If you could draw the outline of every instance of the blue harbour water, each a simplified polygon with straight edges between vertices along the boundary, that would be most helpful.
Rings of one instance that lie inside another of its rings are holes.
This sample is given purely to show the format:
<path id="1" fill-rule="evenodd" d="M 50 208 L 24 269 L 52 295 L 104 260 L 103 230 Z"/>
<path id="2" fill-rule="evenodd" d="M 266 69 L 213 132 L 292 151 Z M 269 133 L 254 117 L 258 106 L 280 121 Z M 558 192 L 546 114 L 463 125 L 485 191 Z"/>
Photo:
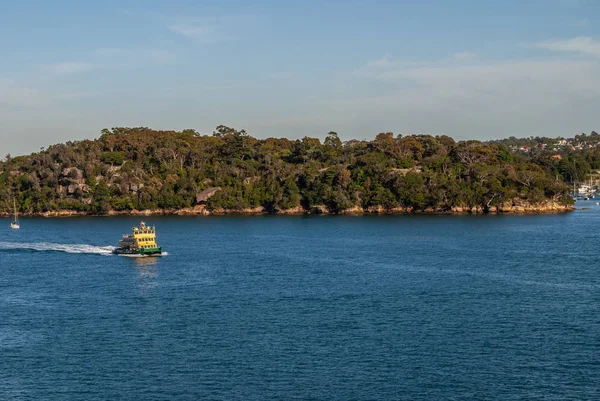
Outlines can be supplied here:
<path id="1" fill-rule="evenodd" d="M 126 217 L 98 218 L 22 219 L 22 230 L 10 231 L 7 220 L 0 220 L 0 273 L 0 400 L 436 400 L 489 399 L 600 400 L 600 207 L 593 202 L 579 202 L 590 209 L 566 214 L 534 216 L 377 216 L 147 217 L 145 222 L 156 225 L 160 243 L 168 256 L 138 259 L 110 255 L 109 250 L 139 219 Z"/>

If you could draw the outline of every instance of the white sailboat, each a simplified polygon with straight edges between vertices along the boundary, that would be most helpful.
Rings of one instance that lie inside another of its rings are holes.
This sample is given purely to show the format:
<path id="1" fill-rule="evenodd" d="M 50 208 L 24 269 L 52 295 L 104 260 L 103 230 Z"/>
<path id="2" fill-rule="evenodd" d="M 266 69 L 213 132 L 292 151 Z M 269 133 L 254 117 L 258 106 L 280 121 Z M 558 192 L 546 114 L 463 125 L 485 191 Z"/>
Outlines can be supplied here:
<path id="1" fill-rule="evenodd" d="M 15 229 L 19 229 L 20 227 L 19 221 L 18 219 L 18 215 L 16 207 L 16 203 L 15 199 L 13 199 L 14 215 L 13 220 L 10 225 L 10 228 Z"/>

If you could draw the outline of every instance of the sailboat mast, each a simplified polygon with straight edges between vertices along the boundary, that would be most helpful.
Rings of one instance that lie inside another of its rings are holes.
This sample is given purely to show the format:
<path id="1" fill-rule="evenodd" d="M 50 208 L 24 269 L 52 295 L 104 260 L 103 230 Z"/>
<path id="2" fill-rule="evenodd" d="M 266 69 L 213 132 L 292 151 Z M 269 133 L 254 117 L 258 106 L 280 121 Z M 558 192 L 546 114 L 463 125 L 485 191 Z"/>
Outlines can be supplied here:
<path id="1" fill-rule="evenodd" d="M 14 214 L 14 222 L 17 223 L 18 223 L 18 215 L 16 207 L 16 199 L 14 198 L 13 197 Z"/>

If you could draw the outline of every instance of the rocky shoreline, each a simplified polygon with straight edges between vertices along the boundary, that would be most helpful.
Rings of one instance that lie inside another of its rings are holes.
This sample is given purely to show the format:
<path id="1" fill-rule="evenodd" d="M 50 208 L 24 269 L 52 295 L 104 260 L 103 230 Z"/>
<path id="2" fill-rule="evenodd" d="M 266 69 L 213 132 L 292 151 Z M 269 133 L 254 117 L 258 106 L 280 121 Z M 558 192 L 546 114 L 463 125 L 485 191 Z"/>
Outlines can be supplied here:
<path id="1" fill-rule="evenodd" d="M 417 210 L 399 207 L 385 210 L 382 206 L 366 209 L 356 206 L 336 214 L 343 215 L 372 215 L 376 214 L 385 215 L 410 214 L 443 215 L 496 214 L 541 214 L 564 213 L 575 210 L 575 205 L 565 205 L 550 201 L 536 204 L 530 204 L 526 202 L 514 201 L 498 206 L 494 206 L 485 210 L 481 207 L 456 206 L 448 209 L 427 208 L 423 210 Z M 32 213 L 21 213 L 20 216 L 29 217 L 63 217 L 86 216 L 146 216 L 169 215 L 191 216 L 226 215 L 264 215 L 268 214 L 283 215 L 329 215 L 334 213 L 329 212 L 325 205 L 319 205 L 310 210 L 306 210 L 299 206 L 291 209 L 280 210 L 275 213 L 270 213 L 262 207 L 251 208 L 239 210 L 230 210 L 222 209 L 208 210 L 203 204 L 191 208 L 175 209 L 162 209 L 115 211 L 110 211 L 105 214 L 99 214 L 70 210 L 51 211 Z M 8 217 L 10 213 L 2 212 L 0 216 Z"/>

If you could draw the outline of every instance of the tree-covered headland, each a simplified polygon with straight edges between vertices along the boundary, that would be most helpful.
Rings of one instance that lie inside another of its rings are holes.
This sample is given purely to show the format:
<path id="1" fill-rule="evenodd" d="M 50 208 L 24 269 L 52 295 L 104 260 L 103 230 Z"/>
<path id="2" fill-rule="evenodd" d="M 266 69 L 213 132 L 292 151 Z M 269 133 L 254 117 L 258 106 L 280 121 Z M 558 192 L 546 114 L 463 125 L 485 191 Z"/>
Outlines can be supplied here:
<path id="1" fill-rule="evenodd" d="M 597 149 L 564 151 L 559 159 L 554 148 L 537 152 L 520 152 L 507 142 L 455 141 L 447 136 L 378 134 L 372 141 L 360 140 L 342 141 L 335 132 L 330 132 L 323 140 L 307 137 L 296 140 L 281 138 L 257 139 L 240 130 L 219 125 L 212 135 L 200 135 L 195 130 L 159 131 L 146 128 L 123 128 L 103 129 L 99 138 L 54 145 L 28 156 L 6 157 L 0 164 L 0 208 L 8 213 L 15 197 L 20 212 L 27 214 L 53 214 L 62 211 L 73 211 L 89 214 L 126 213 L 145 210 L 173 212 L 182 210 L 224 212 L 262 211 L 268 213 L 429 212 L 433 213 L 519 211 L 568 209 L 572 203 L 569 183 L 575 176 L 584 177 L 592 167 L 600 167 L 600 155 Z"/>

